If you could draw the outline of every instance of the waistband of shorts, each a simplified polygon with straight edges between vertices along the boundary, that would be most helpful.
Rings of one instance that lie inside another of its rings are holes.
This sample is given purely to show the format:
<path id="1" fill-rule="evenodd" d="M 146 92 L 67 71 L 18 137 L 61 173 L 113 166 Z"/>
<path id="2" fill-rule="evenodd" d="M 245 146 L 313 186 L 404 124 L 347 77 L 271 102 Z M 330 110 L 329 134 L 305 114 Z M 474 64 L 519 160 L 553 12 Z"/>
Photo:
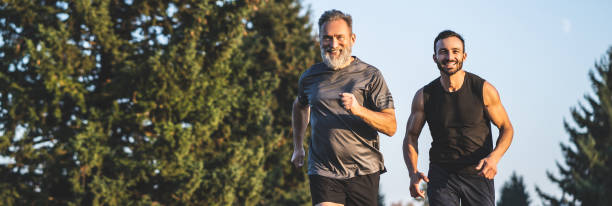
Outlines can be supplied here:
<path id="1" fill-rule="evenodd" d="M 475 169 L 477 165 L 478 164 L 467 164 L 447 163 L 437 163 L 432 162 L 431 164 L 430 162 L 430 168 L 433 166 L 444 170 L 449 173 L 466 174 L 472 174 L 474 175 L 479 173 L 480 171 Z"/>

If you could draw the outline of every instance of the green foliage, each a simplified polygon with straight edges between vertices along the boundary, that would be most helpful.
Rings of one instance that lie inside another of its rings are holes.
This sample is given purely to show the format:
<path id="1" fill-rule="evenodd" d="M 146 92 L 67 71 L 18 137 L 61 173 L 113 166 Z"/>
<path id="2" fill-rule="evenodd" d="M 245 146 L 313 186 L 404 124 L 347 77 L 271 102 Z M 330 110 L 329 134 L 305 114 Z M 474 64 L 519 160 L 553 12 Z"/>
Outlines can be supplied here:
<path id="1" fill-rule="evenodd" d="M 561 148 L 565 158 L 565 166 L 558 164 L 560 176 L 548 173 L 549 179 L 560 187 L 564 194 L 560 200 L 536 188 L 539 195 L 550 205 L 612 205 L 612 175 L 612 166 L 612 119 L 612 46 L 601 61 L 595 63 L 595 69 L 589 73 L 595 96 L 585 95 L 585 101 L 589 104 L 589 108 L 579 104 L 579 108 L 572 108 L 571 113 L 575 127 L 566 122 L 563 123 L 570 136 L 570 145 L 561 143 Z M 565 195 L 569 195 L 570 201 L 566 200 Z"/>
<path id="2" fill-rule="evenodd" d="M 531 203 L 522 177 L 513 172 L 511 176 L 509 181 L 505 182 L 502 188 L 501 192 L 501 196 L 497 204 L 499 206 L 527 206 Z"/>
<path id="3" fill-rule="evenodd" d="M 288 205 L 309 204 L 308 182 L 304 172 L 295 170 L 289 165 L 290 148 L 290 105 L 295 95 L 298 75 L 318 58 L 318 49 L 309 24 L 308 14 L 300 17 L 301 5 L 294 1 L 158 1 L 154 0 L 128 1 L 114 0 L 70 1 L 3 1 L 0 5 L 0 131 L 0 155 L 12 158 L 11 162 L 0 165 L 0 205 Z"/>
<path id="4" fill-rule="evenodd" d="M 305 167 L 297 169 L 289 162 L 293 151 L 291 124 L 291 105 L 297 94 L 297 83 L 302 72 L 315 63 L 320 60 L 320 53 L 315 36 L 313 35 L 308 12 L 301 15 L 303 9 L 299 2 L 292 0 L 269 1 L 255 13 L 252 19 L 252 27 L 248 28 L 248 37 L 244 39 L 244 44 L 241 49 L 246 55 L 247 62 L 253 62 L 245 65 L 247 69 L 244 73 L 248 82 L 257 80 L 265 77 L 274 79 L 276 84 L 274 88 L 262 90 L 270 94 L 264 99 L 272 117 L 270 124 L 268 124 L 265 150 L 266 156 L 264 167 L 266 174 L 263 184 L 266 189 L 262 191 L 262 199 L 259 205 L 311 205 L 309 185 Z M 253 98 L 261 98 L 262 89 L 254 88 L 250 93 Z M 238 120 L 234 122 L 246 122 L 243 120 Z"/>

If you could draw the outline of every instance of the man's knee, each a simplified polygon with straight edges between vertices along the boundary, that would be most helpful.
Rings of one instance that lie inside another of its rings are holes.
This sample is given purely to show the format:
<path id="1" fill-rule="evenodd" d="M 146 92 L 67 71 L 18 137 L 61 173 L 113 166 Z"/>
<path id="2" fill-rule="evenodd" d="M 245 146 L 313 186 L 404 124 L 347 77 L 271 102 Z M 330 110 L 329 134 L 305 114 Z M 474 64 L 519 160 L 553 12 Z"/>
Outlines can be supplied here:
<path id="1" fill-rule="evenodd" d="M 336 203 L 332 202 L 322 202 L 315 205 L 316 206 L 343 206 L 343 204 Z"/>

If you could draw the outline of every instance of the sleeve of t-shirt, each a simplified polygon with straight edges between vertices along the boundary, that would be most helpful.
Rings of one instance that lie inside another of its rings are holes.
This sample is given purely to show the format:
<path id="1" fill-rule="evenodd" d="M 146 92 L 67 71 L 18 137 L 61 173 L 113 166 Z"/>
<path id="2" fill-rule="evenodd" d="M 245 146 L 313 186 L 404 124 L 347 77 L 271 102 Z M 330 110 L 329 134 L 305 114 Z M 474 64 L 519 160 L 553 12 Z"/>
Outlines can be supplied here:
<path id="1" fill-rule="evenodd" d="M 394 108 L 394 104 L 392 96 L 382 74 L 378 70 L 374 75 L 370 84 L 370 93 L 369 95 L 375 108 L 374 109 L 378 111 L 382 111 L 384 109 L 390 108 Z"/>
<path id="2" fill-rule="evenodd" d="M 300 77 L 300 78 L 298 82 L 298 87 L 297 98 L 299 103 L 303 106 L 307 106 L 308 104 L 308 97 L 305 93 L 303 84 L 304 74 Z"/>

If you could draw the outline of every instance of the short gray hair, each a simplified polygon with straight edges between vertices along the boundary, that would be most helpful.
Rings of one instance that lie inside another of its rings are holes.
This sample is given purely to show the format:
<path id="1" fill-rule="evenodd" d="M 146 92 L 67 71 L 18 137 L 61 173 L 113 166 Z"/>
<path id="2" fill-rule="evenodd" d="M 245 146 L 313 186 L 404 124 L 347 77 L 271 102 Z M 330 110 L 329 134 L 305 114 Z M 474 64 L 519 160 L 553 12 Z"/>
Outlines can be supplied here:
<path id="1" fill-rule="evenodd" d="M 333 9 L 324 12 L 319 19 L 318 23 L 319 29 L 320 30 L 325 23 L 337 20 L 344 20 L 347 24 L 352 34 L 352 19 L 351 15 L 342 12 L 338 10 Z"/>

